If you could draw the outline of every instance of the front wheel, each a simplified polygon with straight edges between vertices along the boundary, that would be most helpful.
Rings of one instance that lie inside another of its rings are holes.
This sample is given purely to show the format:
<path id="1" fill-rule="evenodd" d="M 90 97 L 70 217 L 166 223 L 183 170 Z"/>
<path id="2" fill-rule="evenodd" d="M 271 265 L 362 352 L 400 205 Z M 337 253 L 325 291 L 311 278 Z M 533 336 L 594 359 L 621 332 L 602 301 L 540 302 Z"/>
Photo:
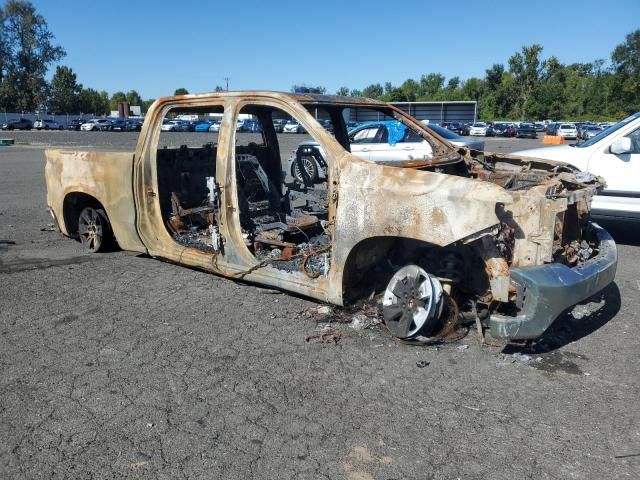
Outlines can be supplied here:
<path id="1" fill-rule="evenodd" d="M 421 334 L 431 336 L 442 327 L 441 321 L 443 289 L 441 284 L 437 278 L 430 275 L 420 267 L 413 265 L 407 265 L 394 274 L 390 281 L 384 294 L 382 305 L 385 325 L 393 336 L 403 339 L 409 339 Z"/>
<path id="2" fill-rule="evenodd" d="M 95 253 L 105 251 L 111 243 L 112 238 L 112 232 L 105 213 L 102 209 L 98 209 L 91 207 L 86 207 L 80 213 L 78 221 L 78 232 L 80 241 L 85 250 L 91 253 Z"/>

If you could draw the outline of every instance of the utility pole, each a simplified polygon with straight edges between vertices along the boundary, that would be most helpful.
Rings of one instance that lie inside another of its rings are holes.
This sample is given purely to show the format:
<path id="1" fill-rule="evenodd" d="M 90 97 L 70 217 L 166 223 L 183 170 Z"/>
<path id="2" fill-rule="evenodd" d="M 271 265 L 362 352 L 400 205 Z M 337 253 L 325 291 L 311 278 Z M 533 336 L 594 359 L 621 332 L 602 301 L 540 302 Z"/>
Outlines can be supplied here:
<path id="1" fill-rule="evenodd" d="M 224 79 L 226 82 L 226 91 L 229 91 L 229 83 L 230 77 L 224 77 Z"/>

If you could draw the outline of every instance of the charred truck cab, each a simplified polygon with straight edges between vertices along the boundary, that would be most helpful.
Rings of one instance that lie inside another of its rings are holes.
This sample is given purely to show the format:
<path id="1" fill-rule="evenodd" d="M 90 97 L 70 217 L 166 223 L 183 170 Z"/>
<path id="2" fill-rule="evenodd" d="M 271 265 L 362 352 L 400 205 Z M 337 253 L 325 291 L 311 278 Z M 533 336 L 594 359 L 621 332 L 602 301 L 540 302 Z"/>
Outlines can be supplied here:
<path id="1" fill-rule="evenodd" d="M 413 118 L 383 102 L 331 96 L 261 92 L 224 92 L 211 94 L 168 97 L 157 100 L 147 114 L 135 152 L 75 152 L 52 150 L 46 152 L 47 203 L 63 235 L 79 238 L 89 251 L 101 251 L 111 239 L 123 248 L 223 275 L 298 293 L 341 306 L 381 292 L 385 323 L 394 336 L 406 338 L 437 333 L 451 312 L 474 312 L 497 338 L 528 339 L 539 337 L 562 311 L 598 292 L 614 279 L 617 260 L 615 244 L 607 232 L 590 221 L 590 199 L 604 186 L 602 179 L 562 163 L 456 149 Z M 294 179 L 285 171 L 290 150 L 276 126 L 287 120 L 297 122 L 322 151 L 323 175 L 317 175 L 301 148 L 297 151 Z M 160 135 L 162 122 L 178 113 L 201 117 L 214 115 L 221 119 L 219 131 L 202 134 L 186 134 L 193 144 L 173 145 Z M 385 133 L 389 149 L 373 162 L 374 146 L 365 144 L 383 132 L 366 131 L 357 139 L 349 137 L 345 119 L 355 112 L 395 122 L 401 127 Z"/>

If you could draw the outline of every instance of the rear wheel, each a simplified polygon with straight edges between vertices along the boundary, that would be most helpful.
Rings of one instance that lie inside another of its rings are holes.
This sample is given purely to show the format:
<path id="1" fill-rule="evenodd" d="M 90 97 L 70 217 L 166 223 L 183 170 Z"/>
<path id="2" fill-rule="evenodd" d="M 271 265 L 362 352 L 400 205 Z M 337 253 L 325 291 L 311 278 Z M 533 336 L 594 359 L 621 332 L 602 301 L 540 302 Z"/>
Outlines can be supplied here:
<path id="1" fill-rule="evenodd" d="M 80 213 L 78 221 L 78 233 L 81 244 L 88 252 L 95 253 L 104 251 L 112 244 L 113 235 L 105 213 L 102 209 L 97 209 L 93 207 L 86 207 Z"/>

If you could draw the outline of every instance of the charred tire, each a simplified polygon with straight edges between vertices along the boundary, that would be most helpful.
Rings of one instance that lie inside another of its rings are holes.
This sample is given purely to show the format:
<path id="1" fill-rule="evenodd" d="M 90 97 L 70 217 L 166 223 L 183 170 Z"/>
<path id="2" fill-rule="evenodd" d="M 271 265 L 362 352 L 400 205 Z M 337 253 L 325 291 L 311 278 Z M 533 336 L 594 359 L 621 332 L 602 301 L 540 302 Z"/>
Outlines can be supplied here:
<path id="1" fill-rule="evenodd" d="M 312 184 L 317 182 L 319 178 L 318 166 L 314 158 L 304 156 L 306 157 L 301 157 L 300 161 L 301 162 L 304 170 L 304 174 L 299 168 L 298 161 L 294 161 L 292 168 L 292 176 L 299 182 L 303 184 L 311 183 Z"/>
<path id="2" fill-rule="evenodd" d="M 78 219 L 78 236 L 84 249 L 91 253 L 103 252 L 109 249 L 113 245 L 114 241 L 113 233 L 104 210 L 92 207 L 85 207 L 80 213 Z"/>

